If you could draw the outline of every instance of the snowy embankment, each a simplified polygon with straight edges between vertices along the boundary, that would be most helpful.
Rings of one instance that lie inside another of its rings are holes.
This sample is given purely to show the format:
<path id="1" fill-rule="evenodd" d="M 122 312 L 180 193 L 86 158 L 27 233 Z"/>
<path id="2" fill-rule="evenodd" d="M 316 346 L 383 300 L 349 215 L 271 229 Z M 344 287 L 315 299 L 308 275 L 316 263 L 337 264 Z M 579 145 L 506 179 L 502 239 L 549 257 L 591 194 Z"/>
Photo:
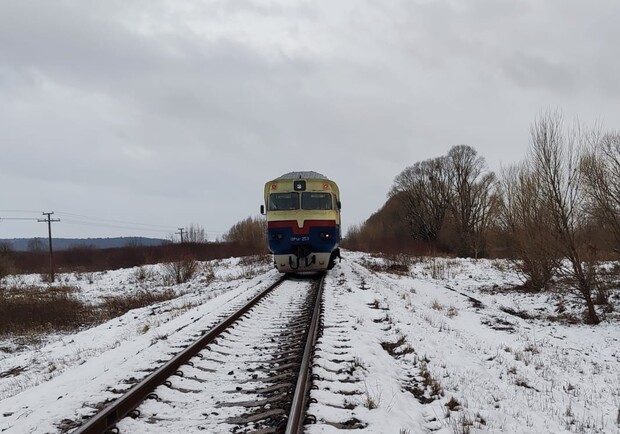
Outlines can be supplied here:
<path id="1" fill-rule="evenodd" d="M 598 326 L 564 325 L 544 319 L 523 319 L 505 312 L 510 311 L 542 317 L 552 313 L 555 307 L 553 297 L 546 295 L 527 295 L 505 290 L 497 294 L 501 287 L 511 287 L 521 282 L 502 262 L 461 260 L 431 260 L 414 264 L 407 276 L 369 271 L 384 261 L 351 252 L 339 270 L 341 283 L 334 285 L 338 294 L 334 301 L 340 308 L 333 322 L 346 329 L 356 378 L 362 381 L 355 390 L 361 393 L 343 398 L 339 407 L 315 404 L 313 413 L 326 422 L 360 422 L 375 432 L 430 432 L 453 433 L 486 432 L 526 433 L 589 432 L 610 433 L 619 432 L 618 415 L 620 400 L 620 329 L 617 319 L 604 322 Z M 332 425 L 318 423 L 309 432 L 333 432 Z"/>
<path id="2" fill-rule="evenodd" d="M 560 303 L 563 309 L 582 309 L 568 297 L 555 294 L 524 294 L 509 289 L 522 282 L 505 262 L 484 260 L 430 259 L 414 263 L 405 274 L 387 273 L 383 259 L 348 251 L 343 261 L 326 278 L 324 333 L 318 343 L 315 370 L 319 377 L 310 411 L 318 421 L 307 429 L 311 433 L 331 433 L 346 427 L 365 428 L 363 432 L 412 434 L 422 432 L 453 433 L 484 432 L 528 433 L 619 433 L 620 383 L 620 320 L 611 313 L 599 326 L 571 325 L 552 320 Z M 147 369 L 208 327 L 245 298 L 276 279 L 277 272 L 263 268 L 253 279 L 236 259 L 211 264 L 216 278 L 207 282 L 199 276 L 187 284 L 173 287 L 179 298 L 134 311 L 92 329 L 70 335 L 52 336 L 40 345 L 17 347 L 13 341 L 0 343 L 5 352 L 0 353 L 0 432 L 55 432 L 118 394 L 115 388 L 126 388 L 127 380 L 144 376 Z M 161 290 L 160 283 L 135 281 L 136 270 L 101 272 L 80 281 L 70 275 L 62 277 L 80 287 L 83 298 L 93 300 L 118 291 Z M 195 414 L 197 432 L 202 415 Z"/>

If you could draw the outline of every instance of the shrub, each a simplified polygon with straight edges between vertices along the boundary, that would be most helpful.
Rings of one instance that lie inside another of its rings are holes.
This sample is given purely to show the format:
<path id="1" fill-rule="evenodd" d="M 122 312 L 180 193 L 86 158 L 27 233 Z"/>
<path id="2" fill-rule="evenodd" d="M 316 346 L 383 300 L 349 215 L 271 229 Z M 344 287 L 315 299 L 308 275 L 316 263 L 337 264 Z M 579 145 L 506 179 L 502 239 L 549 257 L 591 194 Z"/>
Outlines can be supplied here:
<path id="1" fill-rule="evenodd" d="M 185 283 L 191 279 L 198 270 L 198 265 L 197 261 L 191 258 L 185 258 L 180 260 L 164 264 L 163 267 L 164 269 L 163 276 L 165 284 L 178 284 Z"/>

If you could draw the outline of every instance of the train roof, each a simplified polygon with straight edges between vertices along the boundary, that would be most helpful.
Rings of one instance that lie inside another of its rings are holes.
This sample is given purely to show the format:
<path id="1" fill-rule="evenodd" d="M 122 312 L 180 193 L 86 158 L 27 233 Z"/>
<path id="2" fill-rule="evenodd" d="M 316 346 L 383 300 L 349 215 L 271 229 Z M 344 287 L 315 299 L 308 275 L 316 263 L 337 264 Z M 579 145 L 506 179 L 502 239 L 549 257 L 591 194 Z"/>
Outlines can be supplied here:
<path id="1" fill-rule="evenodd" d="M 321 179 L 330 180 L 326 176 L 314 171 L 293 171 L 295 172 L 290 172 L 283 175 L 275 179 L 278 180 L 284 180 L 305 179 Z"/>

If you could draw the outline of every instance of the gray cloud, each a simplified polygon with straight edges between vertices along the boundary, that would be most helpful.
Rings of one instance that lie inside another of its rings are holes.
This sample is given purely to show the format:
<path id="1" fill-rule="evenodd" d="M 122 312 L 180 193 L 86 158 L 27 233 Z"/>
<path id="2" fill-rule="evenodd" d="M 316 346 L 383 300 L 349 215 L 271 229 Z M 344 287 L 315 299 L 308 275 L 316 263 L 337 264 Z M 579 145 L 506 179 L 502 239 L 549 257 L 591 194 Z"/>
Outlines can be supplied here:
<path id="1" fill-rule="evenodd" d="M 464 143 L 474 146 L 494 169 L 522 158 L 528 145 L 528 126 L 541 109 L 552 106 L 588 121 L 602 120 L 605 126 L 616 129 L 619 122 L 616 43 L 620 35 L 613 21 L 620 7 L 609 0 L 590 5 L 575 1 L 420 1 L 264 2 L 248 0 L 193 2 L 157 0 L 89 2 L 28 0 L 2 3 L 0 11 L 0 181 L 12 187 L 0 190 L 2 208 L 54 210 L 175 226 L 198 222 L 217 233 L 258 210 L 264 182 L 285 172 L 304 169 L 322 172 L 341 183 L 346 224 L 361 222 L 382 205 L 393 178 L 408 164 L 443 154 L 453 145 Z M 104 228 L 66 226 L 67 235 L 92 236 L 111 233 Z M 1 222 L 0 236 L 28 235 L 32 227 Z"/>
<path id="2" fill-rule="evenodd" d="M 560 93 L 573 93 L 579 90 L 577 88 L 579 81 L 580 70 L 574 65 L 556 63 L 544 58 L 532 56 L 522 53 L 515 53 L 510 59 L 506 59 L 503 63 L 503 68 L 506 74 L 520 86 L 526 88 L 538 88 Z"/>

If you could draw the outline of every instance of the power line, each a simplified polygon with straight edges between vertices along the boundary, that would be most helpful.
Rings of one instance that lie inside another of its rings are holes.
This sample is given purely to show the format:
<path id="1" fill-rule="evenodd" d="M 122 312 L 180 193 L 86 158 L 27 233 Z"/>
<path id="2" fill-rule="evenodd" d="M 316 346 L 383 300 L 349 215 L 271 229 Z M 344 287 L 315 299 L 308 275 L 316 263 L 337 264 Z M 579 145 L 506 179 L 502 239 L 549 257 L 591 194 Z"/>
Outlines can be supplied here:
<path id="1" fill-rule="evenodd" d="M 93 222 L 75 219 L 63 219 L 64 223 L 74 224 L 86 226 L 102 227 L 122 229 L 128 229 L 164 233 L 168 234 L 173 233 L 181 228 L 174 228 L 170 226 L 155 224 L 138 223 L 119 220 L 99 218 L 84 216 L 84 218 L 95 220 Z M 206 233 L 218 234 L 222 234 L 225 232 L 206 229 L 204 229 Z M 79 216 L 78 214 L 74 214 L 58 212 L 56 213 L 60 215 Z M 127 223 L 126 225 L 120 224 L 115 224 L 114 222 L 123 223 Z M 183 228 L 184 234 L 187 232 L 185 228 Z M 103 222 L 96 222 L 96 220 L 100 220 Z M 155 229 L 157 228 L 166 228 L 164 229 Z M 107 222 L 112 222 L 114 223 L 105 223 Z"/>
<path id="2" fill-rule="evenodd" d="M 155 229 L 139 227 L 133 226 L 135 227 L 103 223 L 90 222 L 68 219 L 63 219 L 64 223 L 83 226 L 96 227 L 101 227 L 119 229 L 124 229 L 140 231 L 144 231 L 169 234 L 173 232 L 175 228 L 170 228 L 170 230 Z"/>
<path id="3" fill-rule="evenodd" d="M 82 218 L 83 219 L 107 222 L 126 224 L 133 226 L 140 226 L 157 227 L 162 228 L 171 229 L 171 226 L 165 225 L 135 222 L 115 219 L 110 219 L 106 218 L 83 215 L 63 212 L 58 212 L 57 214 L 62 216 L 63 215 L 70 217 Z"/>
<path id="4" fill-rule="evenodd" d="M 130 230 L 139 231 L 145 231 L 163 234 L 168 234 L 175 233 L 176 227 L 158 224 L 134 222 L 123 220 L 105 218 L 72 213 L 56 211 L 56 215 L 71 217 L 68 219 L 63 219 L 63 223 L 71 225 L 76 225 Z M 5 220 L 20 220 L 24 221 L 31 220 L 40 220 L 35 217 L 0 217 L 0 221 Z M 39 211 L 25 210 L 0 210 L 0 212 L 11 213 L 39 213 Z M 205 232 L 220 235 L 225 232 L 205 229 Z"/>
<path id="5" fill-rule="evenodd" d="M 35 210 L 0 210 L 0 212 L 11 213 L 35 213 L 37 214 L 41 211 Z"/>

